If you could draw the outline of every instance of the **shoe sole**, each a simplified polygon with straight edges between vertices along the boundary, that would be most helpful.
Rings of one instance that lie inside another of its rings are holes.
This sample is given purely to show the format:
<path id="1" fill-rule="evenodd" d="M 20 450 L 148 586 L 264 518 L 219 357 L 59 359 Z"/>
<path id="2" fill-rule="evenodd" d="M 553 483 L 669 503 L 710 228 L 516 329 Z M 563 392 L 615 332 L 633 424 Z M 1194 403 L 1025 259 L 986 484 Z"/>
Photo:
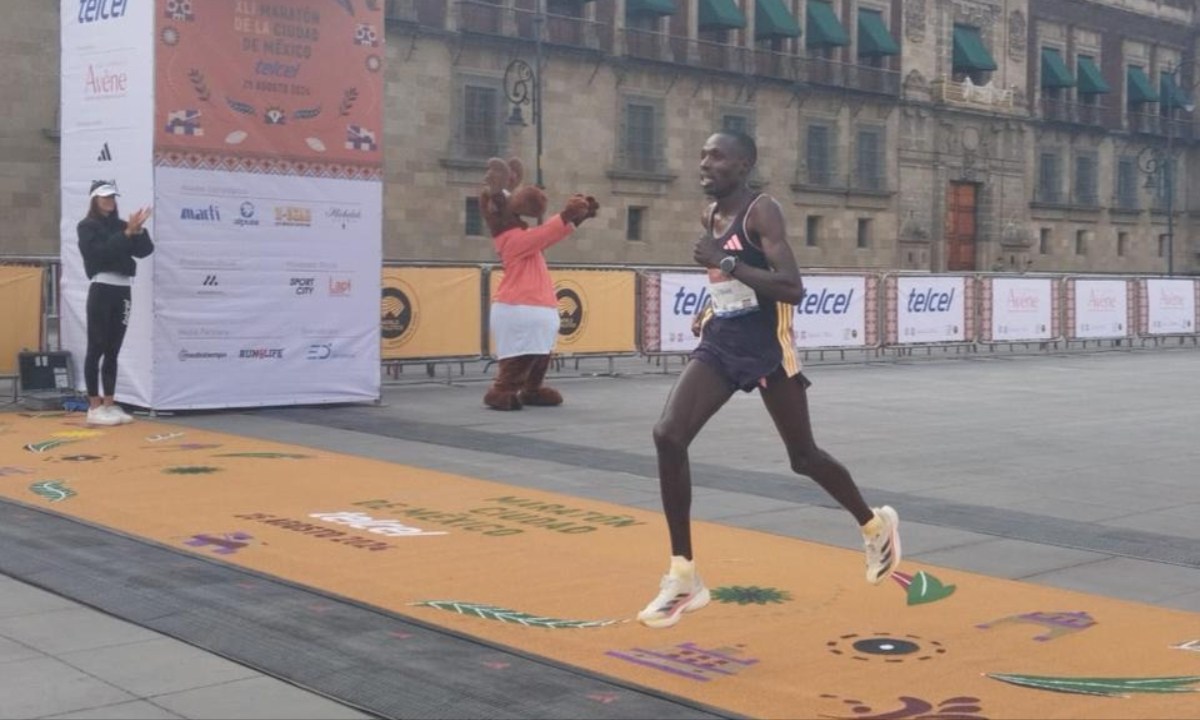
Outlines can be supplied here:
<path id="1" fill-rule="evenodd" d="M 705 587 L 701 592 L 676 608 L 671 614 L 664 617 L 638 618 L 639 622 L 650 628 L 659 629 L 670 627 L 678 623 L 684 613 L 696 611 L 706 606 L 711 601 L 711 592 Z"/>
<path id="2" fill-rule="evenodd" d="M 877 585 L 883 582 L 894 574 L 900 564 L 902 556 L 900 539 L 898 530 L 899 522 L 898 514 L 892 509 L 890 515 L 892 522 L 890 537 L 890 541 L 893 551 L 893 559 L 889 567 L 885 573 L 874 580 L 867 579 L 873 585 Z"/>

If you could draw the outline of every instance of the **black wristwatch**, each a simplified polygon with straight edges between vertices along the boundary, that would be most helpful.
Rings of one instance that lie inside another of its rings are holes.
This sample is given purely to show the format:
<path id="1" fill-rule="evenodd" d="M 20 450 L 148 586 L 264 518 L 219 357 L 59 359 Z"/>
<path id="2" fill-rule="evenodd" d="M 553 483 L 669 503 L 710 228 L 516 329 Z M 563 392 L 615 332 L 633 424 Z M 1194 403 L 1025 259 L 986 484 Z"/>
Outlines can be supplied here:
<path id="1" fill-rule="evenodd" d="M 732 275 L 738 263 L 738 257 L 731 255 L 727 255 L 720 260 L 719 265 L 720 270 L 727 275 L 733 276 Z"/>

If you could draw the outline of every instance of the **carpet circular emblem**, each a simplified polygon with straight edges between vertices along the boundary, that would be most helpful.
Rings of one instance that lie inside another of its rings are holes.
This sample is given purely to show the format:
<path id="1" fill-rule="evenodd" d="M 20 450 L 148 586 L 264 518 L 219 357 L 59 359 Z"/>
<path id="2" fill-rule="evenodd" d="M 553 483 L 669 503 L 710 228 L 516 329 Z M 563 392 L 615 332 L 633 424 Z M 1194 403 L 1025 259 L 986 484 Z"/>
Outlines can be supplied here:
<path id="1" fill-rule="evenodd" d="M 833 654 L 859 660 L 873 660 L 891 663 L 903 662 L 910 659 L 927 660 L 945 654 L 946 650 L 940 642 L 924 639 L 914 635 L 892 635 L 885 633 L 875 633 L 864 635 L 852 633 L 827 642 L 826 647 Z"/>

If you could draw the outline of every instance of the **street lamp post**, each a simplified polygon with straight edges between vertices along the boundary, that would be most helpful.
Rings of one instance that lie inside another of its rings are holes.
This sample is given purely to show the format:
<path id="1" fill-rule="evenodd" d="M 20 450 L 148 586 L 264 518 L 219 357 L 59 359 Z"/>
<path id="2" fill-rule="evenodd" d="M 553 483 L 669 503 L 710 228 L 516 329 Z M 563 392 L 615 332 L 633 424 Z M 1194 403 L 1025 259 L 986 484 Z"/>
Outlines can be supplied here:
<path id="1" fill-rule="evenodd" d="M 544 188 L 542 166 L 543 129 L 542 116 L 542 74 L 543 68 L 542 31 L 545 20 L 542 1 L 538 0 L 533 21 L 535 44 L 535 64 L 532 68 L 527 62 L 518 58 L 509 63 L 504 76 L 504 89 L 506 98 L 512 105 L 512 110 L 505 124 L 512 126 L 522 126 L 526 124 L 522 115 L 521 106 L 527 104 L 532 106 L 532 122 L 535 126 L 535 181 L 537 186 Z"/>
<path id="2" fill-rule="evenodd" d="M 1175 152 L 1173 147 L 1176 101 L 1174 97 L 1163 98 L 1167 103 L 1165 148 L 1147 147 L 1138 154 L 1138 165 L 1140 170 L 1147 175 L 1147 183 L 1153 183 L 1160 179 L 1166 195 L 1167 228 L 1165 253 L 1167 258 L 1167 276 L 1174 276 L 1174 207 L 1175 185 Z M 1186 112 L 1190 113 L 1196 108 L 1190 100 L 1183 108 Z"/>

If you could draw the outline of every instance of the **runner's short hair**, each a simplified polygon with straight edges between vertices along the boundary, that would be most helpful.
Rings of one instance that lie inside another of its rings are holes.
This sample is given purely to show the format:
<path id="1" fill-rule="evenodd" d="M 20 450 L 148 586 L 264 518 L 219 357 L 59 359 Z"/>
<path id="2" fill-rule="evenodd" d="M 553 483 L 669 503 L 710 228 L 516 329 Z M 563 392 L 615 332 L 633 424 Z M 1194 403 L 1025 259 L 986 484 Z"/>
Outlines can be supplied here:
<path id="1" fill-rule="evenodd" d="M 732 138 L 739 149 L 748 160 L 751 166 L 755 165 L 757 161 L 757 146 L 755 140 L 748 134 L 739 130 L 726 129 L 716 133 L 722 135 Z"/>

